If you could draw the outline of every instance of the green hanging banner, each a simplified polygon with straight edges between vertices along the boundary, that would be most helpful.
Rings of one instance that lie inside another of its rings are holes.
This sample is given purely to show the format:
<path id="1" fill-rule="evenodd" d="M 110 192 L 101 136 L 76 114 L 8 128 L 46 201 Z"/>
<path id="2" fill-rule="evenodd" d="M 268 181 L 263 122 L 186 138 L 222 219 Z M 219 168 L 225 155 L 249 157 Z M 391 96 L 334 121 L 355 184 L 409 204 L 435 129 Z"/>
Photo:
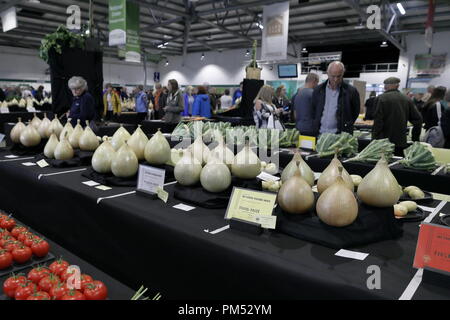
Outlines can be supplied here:
<path id="1" fill-rule="evenodd" d="M 119 58 L 125 58 L 125 61 L 141 63 L 139 29 L 140 22 L 139 17 L 139 5 L 123 0 L 109 0 L 109 46 L 119 46 L 118 51 Z"/>

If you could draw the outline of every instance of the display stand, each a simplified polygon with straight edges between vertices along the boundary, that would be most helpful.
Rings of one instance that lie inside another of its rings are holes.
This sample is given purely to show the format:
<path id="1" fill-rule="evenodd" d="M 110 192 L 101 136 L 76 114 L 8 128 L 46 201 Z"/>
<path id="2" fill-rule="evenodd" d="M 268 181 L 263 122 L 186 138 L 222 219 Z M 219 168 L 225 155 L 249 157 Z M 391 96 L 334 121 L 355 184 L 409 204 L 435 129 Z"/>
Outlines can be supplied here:
<path id="1" fill-rule="evenodd" d="M 146 192 L 142 190 L 136 189 L 136 195 L 143 197 L 145 197 L 149 199 L 154 200 L 158 199 L 158 195 L 156 193 L 152 193 Z"/>
<path id="2" fill-rule="evenodd" d="M 230 229 L 233 229 L 249 233 L 256 235 L 258 235 L 262 234 L 263 230 L 263 229 L 260 224 L 255 223 L 236 218 L 232 218 L 229 220 L 230 224 Z"/>

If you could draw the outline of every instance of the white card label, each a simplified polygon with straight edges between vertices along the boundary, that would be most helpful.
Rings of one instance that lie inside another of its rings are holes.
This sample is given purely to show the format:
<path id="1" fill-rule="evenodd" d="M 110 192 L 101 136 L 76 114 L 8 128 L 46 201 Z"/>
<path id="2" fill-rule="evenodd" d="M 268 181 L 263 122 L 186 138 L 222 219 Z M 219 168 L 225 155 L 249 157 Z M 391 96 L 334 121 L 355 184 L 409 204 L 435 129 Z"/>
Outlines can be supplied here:
<path id="1" fill-rule="evenodd" d="M 140 165 L 139 168 L 138 180 L 137 189 L 149 193 L 156 194 L 159 186 L 159 188 L 163 189 L 165 178 L 165 170 L 144 165 Z"/>
<path id="2" fill-rule="evenodd" d="M 22 165 L 27 166 L 35 166 L 36 164 L 37 163 L 29 162 L 25 162 L 27 163 L 22 163 Z"/>
<path id="3" fill-rule="evenodd" d="M 90 187 L 92 187 L 100 185 L 100 184 L 94 181 L 88 181 L 84 182 L 81 182 L 84 184 Z"/>
<path id="4" fill-rule="evenodd" d="M 6 108 L 2 107 L 0 109 L 0 113 L 5 114 L 9 113 L 9 109 L 7 106 Z"/>
<path id="5" fill-rule="evenodd" d="M 96 187 L 96 188 L 103 191 L 111 190 L 112 188 L 107 186 L 101 185 L 99 186 Z"/>
<path id="6" fill-rule="evenodd" d="M 341 249 L 334 255 L 338 256 L 352 259 L 361 260 L 361 261 L 366 259 L 367 256 L 369 256 L 369 254 L 346 250 L 345 249 Z"/>
<path id="7" fill-rule="evenodd" d="M 36 109 L 33 107 L 27 107 L 27 111 L 30 112 L 36 112 Z"/>
<path id="8" fill-rule="evenodd" d="M 0 133 L 0 143 L 2 143 L 5 137 L 5 135 Z"/>
<path id="9" fill-rule="evenodd" d="M 42 168 L 49 166 L 49 165 L 44 159 L 39 161 L 38 160 L 37 165 Z"/>
<path id="10" fill-rule="evenodd" d="M 269 174 L 265 172 L 261 172 L 261 174 L 256 177 L 260 179 L 261 179 L 261 180 L 270 182 L 271 181 L 276 181 L 280 180 L 280 178 L 273 175 Z"/>
<path id="11" fill-rule="evenodd" d="M 175 206 L 172 207 L 174 208 L 185 211 L 190 211 L 195 209 L 195 207 L 193 207 L 183 204 L 179 204 Z"/>
<path id="12" fill-rule="evenodd" d="M 12 155 L 8 155 L 6 156 L 5 157 L 5 158 L 12 159 L 18 158 L 20 156 Z"/>

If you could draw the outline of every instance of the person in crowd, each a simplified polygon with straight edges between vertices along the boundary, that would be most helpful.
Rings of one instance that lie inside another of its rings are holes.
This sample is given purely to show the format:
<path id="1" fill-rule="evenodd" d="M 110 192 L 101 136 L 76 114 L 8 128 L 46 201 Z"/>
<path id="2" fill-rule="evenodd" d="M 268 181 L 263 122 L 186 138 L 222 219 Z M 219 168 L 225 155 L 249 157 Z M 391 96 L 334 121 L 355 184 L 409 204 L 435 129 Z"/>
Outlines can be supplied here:
<path id="1" fill-rule="evenodd" d="M 38 87 L 38 89 L 35 94 L 34 97 L 38 102 L 41 102 L 45 97 L 44 88 L 42 85 Z"/>
<path id="2" fill-rule="evenodd" d="M 425 104 L 423 101 L 423 98 L 424 94 L 422 93 L 415 93 L 413 98 L 412 99 L 413 102 L 419 112 L 421 113 L 422 117 L 424 116 L 423 112 L 423 108 Z"/>
<path id="3" fill-rule="evenodd" d="M 230 94 L 230 90 L 229 89 L 225 89 L 224 93 L 220 99 L 220 109 L 222 110 L 226 110 L 232 107 L 232 98 Z"/>
<path id="4" fill-rule="evenodd" d="M 138 123 L 141 123 L 146 117 L 148 113 L 148 98 L 146 93 L 145 93 L 143 85 L 139 85 L 135 90 L 135 95 L 137 118 Z"/>
<path id="5" fill-rule="evenodd" d="M 6 95 L 3 89 L 0 87 L 0 102 L 2 102 L 6 99 Z"/>
<path id="6" fill-rule="evenodd" d="M 112 86 L 109 82 L 105 86 L 105 93 L 103 96 L 103 102 L 104 108 L 103 113 L 103 117 L 105 121 L 109 121 L 113 119 L 114 116 L 119 115 L 120 115 L 122 109 L 121 102 L 119 95 L 114 91 Z"/>
<path id="7" fill-rule="evenodd" d="M 273 104 L 278 108 L 282 108 L 286 107 L 289 103 L 289 100 L 286 95 L 286 89 L 284 85 L 281 85 L 276 89 L 273 101 Z"/>
<path id="8" fill-rule="evenodd" d="M 211 112 L 214 113 L 217 109 L 218 101 L 216 93 L 216 88 L 212 87 L 210 87 L 208 91 L 211 105 Z"/>
<path id="9" fill-rule="evenodd" d="M 95 101 L 91 94 L 88 92 L 88 88 L 86 80 L 81 77 L 75 76 L 68 80 L 68 85 L 73 95 L 73 102 L 68 116 L 71 120 L 71 123 L 74 127 L 77 123 L 77 120 L 80 120 L 81 125 L 85 127 L 86 120 L 90 121 L 95 120 L 96 116 L 97 116 L 96 111 Z"/>
<path id="10" fill-rule="evenodd" d="M 233 97 L 232 104 L 234 105 L 236 104 L 236 100 L 242 97 L 243 93 L 243 82 L 241 82 L 240 85 L 239 89 L 238 89 L 234 92 Z"/>
<path id="11" fill-rule="evenodd" d="M 408 121 L 413 124 L 412 141 L 419 141 L 422 124 L 422 117 L 412 101 L 399 91 L 400 79 L 395 77 L 390 77 L 384 81 L 385 88 L 385 92 L 377 98 L 372 135 L 372 139 L 381 139 L 388 138 L 391 143 L 396 144 L 396 155 L 402 155 L 403 151 L 407 146 L 407 127 Z"/>
<path id="12" fill-rule="evenodd" d="M 304 88 L 300 89 L 297 94 L 294 101 L 294 106 L 296 123 L 296 127 L 302 135 L 314 135 L 314 129 L 313 124 L 314 116 L 312 106 L 312 97 L 314 89 L 318 86 L 319 82 L 319 76 L 315 73 L 309 73 L 306 78 Z"/>
<path id="13" fill-rule="evenodd" d="M 160 99 L 163 94 L 163 92 L 162 87 L 160 83 L 156 83 L 154 89 L 155 87 L 154 100 L 154 118 L 157 120 L 162 118 L 163 111 L 161 110 L 160 109 Z"/>
<path id="14" fill-rule="evenodd" d="M 445 112 L 443 115 L 443 119 L 441 122 L 441 124 L 446 142 L 445 143 L 444 148 L 450 149 L 450 90 L 447 90 L 447 92 L 445 96 L 444 101 L 441 101 L 441 103 L 445 108 Z"/>
<path id="15" fill-rule="evenodd" d="M 197 89 L 198 93 L 194 100 L 192 116 L 196 116 L 200 117 L 211 118 L 211 105 L 210 98 L 204 86 L 199 86 Z"/>
<path id="16" fill-rule="evenodd" d="M 294 103 L 297 96 L 301 92 L 303 88 L 301 87 L 299 87 L 292 97 L 291 102 Z"/>
<path id="17" fill-rule="evenodd" d="M 171 79 L 168 83 L 168 94 L 166 102 L 166 105 L 164 109 L 165 114 L 163 120 L 167 123 L 179 123 L 181 119 L 181 112 L 183 112 L 185 107 L 184 104 L 184 99 L 182 91 L 179 87 L 178 83 L 175 79 Z"/>
<path id="18" fill-rule="evenodd" d="M 193 110 L 193 103 L 194 105 L 195 98 L 193 94 L 193 87 L 191 86 L 187 86 L 185 90 L 184 97 L 184 110 L 182 114 L 182 116 L 188 117 L 192 116 Z"/>
<path id="19" fill-rule="evenodd" d="M 316 87 L 314 90 L 312 98 L 312 105 L 314 116 L 313 130 L 316 135 L 323 133 L 337 133 L 344 132 L 353 133 L 354 124 L 360 113 L 360 96 L 356 88 L 342 81 L 345 73 L 345 67 L 343 63 L 339 61 L 335 61 L 330 63 L 327 70 L 328 80 Z"/>
<path id="20" fill-rule="evenodd" d="M 377 96 L 375 91 L 372 91 L 370 94 L 369 98 L 365 103 L 365 108 L 366 108 L 364 120 L 374 120 L 374 116 L 376 101 Z"/>
<path id="21" fill-rule="evenodd" d="M 424 106 L 423 111 L 424 117 L 423 115 L 424 129 L 427 130 L 431 128 L 438 125 L 439 121 L 437 110 L 437 106 L 439 105 L 441 109 L 441 123 L 443 119 L 442 117 L 445 113 L 445 106 L 441 104 L 445 98 L 447 87 L 439 86 L 434 89 L 432 94 L 428 101 Z"/>
<path id="22" fill-rule="evenodd" d="M 22 91 L 22 95 L 20 96 L 24 99 L 25 99 L 29 97 L 33 98 L 31 97 L 33 97 L 32 93 L 30 89 L 30 87 L 25 87 Z"/>
<path id="23" fill-rule="evenodd" d="M 128 92 L 127 94 L 127 89 L 126 87 L 122 87 L 120 90 L 120 96 L 121 100 L 129 99 Z"/>
<path id="24" fill-rule="evenodd" d="M 166 107 L 168 94 L 169 94 L 168 88 L 164 86 L 162 89 L 162 91 L 161 95 L 159 99 L 159 116 L 161 120 L 164 116 L 164 108 Z"/>
<path id="25" fill-rule="evenodd" d="M 422 99 L 423 102 L 426 103 L 427 103 L 429 99 L 430 99 L 433 92 L 435 88 L 435 86 L 431 85 L 427 87 L 427 91 L 424 95 Z"/>
<path id="26" fill-rule="evenodd" d="M 284 126 L 280 118 L 280 114 L 282 113 L 282 109 L 277 109 L 273 102 L 274 100 L 274 90 L 272 86 L 264 85 L 260 90 L 257 95 L 254 101 L 254 110 L 253 114 L 255 123 L 257 128 L 282 129 L 284 129 Z"/>

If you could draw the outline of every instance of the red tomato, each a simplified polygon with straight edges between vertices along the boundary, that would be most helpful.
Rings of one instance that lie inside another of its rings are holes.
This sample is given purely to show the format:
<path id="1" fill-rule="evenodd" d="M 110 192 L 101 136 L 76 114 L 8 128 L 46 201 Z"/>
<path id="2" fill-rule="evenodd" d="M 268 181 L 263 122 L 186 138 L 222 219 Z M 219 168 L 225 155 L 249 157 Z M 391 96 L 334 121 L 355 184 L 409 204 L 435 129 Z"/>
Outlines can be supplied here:
<path id="1" fill-rule="evenodd" d="M 91 276 L 86 274 L 82 274 L 81 277 L 80 282 L 81 291 L 83 291 L 84 292 L 86 284 L 87 284 L 94 281 L 94 280 Z"/>
<path id="2" fill-rule="evenodd" d="M 51 264 L 50 264 L 49 268 L 52 273 L 59 276 L 61 274 L 69 267 L 69 263 L 68 262 L 61 259 L 55 261 Z"/>
<path id="3" fill-rule="evenodd" d="M 61 300 L 61 299 L 69 290 L 66 285 L 65 283 L 60 282 L 52 287 L 49 292 L 49 293 L 53 300 Z"/>
<path id="4" fill-rule="evenodd" d="M 8 297 L 13 298 L 14 298 L 16 289 L 19 285 L 27 282 L 27 278 L 23 276 L 15 275 L 14 275 L 5 280 L 5 281 L 3 285 L 3 291 Z"/>
<path id="5" fill-rule="evenodd" d="M 72 272 L 68 272 L 70 271 L 67 269 L 62 273 L 61 273 L 60 277 L 63 282 L 67 282 L 68 278 L 74 274 L 75 272 L 75 270 L 72 270 Z"/>
<path id="6" fill-rule="evenodd" d="M 28 231 L 28 229 L 27 228 L 23 226 L 18 225 L 16 226 L 12 229 L 11 234 L 12 235 L 17 238 L 18 237 L 20 233 Z"/>
<path id="7" fill-rule="evenodd" d="M 0 229 L 0 238 L 1 238 L 5 235 L 10 235 L 10 232 L 8 230 L 1 228 Z"/>
<path id="8" fill-rule="evenodd" d="M 102 282 L 100 281 L 93 281 L 93 282 L 86 284 L 86 286 L 84 292 L 83 292 L 86 298 L 86 300 L 105 300 L 107 297 L 107 293 L 108 293 L 106 285 Z"/>
<path id="9" fill-rule="evenodd" d="M 39 291 L 30 295 L 27 299 L 28 300 L 51 300 L 51 299 L 50 295 L 47 292 Z"/>
<path id="10" fill-rule="evenodd" d="M 22 241 L 26 246 L 31 247 L 31 246 L 35 240 L 40 240 L 40 238 L 38 236 L 34 235 L 28 235 L 28 237 L 27 235 L 23 241 Z"/>
<path id="11" fill-rule="evenodd" d="M 77 290 L 69 290 L 67 293 L 62 296 L 61 300 L 86 300 L 84 294 Z"/>
<path id="12" fill-rule="evenodd" d="M 47 241 L 40 239 L 39 240 L 35 239 L 31 245 L 31 248 L 34 255 L 38 257 L 44 257 L 48 254 L 50 247 L 50 246 Z"/>
<path id="13" fill-rule="evenodd" d="M 17 239 L 12 236 L 8 234 L 6 234 L 2 236 L 0 240 L 0 246 L 4 247 L 5 243 L 8 241 L 17 241 L 15 240 Z"/>
<path id="14" fill-rule="evenodd" d="M 25 240 L 28 235 L 32 235 L 34 234 L 28 231 L 24 231 L 26 232 L 22 232 L 17 236 L 17 240 L 18 240 L 22 242 Z"/>
<path id="15" fill-rule="evenodd" d="M 39 284 L 39 281 L 46 276 L 50 274 L 50 270 L 48 268 L 42 267 L 38 266 L 40 267 L 33 268 L 28 274 L 27 278 L 31 281 L 36 284 Z"/>
<path id="16" fill-rule="evenodd" d="M 12 255 L 6 250 L 0 250 L 0 270 L 8 268 L 12 265 L 13 259 Z"/>
<path id="17" fill-rule="evenodd" d="M 19 284 L 15 292 L 15 294 L 14 298 L 17 300 L 27 300 L 27 298 L 37 290 L 37 286 L 33 283 L 31 281 L 27 281 L 24 283 Z"/>
<path id="18" fill-rule="evenodd" d="M 54 274 L 50 273 L 52 274 L 47 275 L 40 280 L 39 283 L 39 287 L 42 291 L 49 292 L 52 287 L 60 282 L 60 281 L 59 277 Z"/>
<path id="19" fill-rule="evenodd" d="M 2 219 L 0 222 L 0 227 L 9 231 L 10 231 L 15 227 L 16 223 L 14 219 L 12 218 L 5 218 L 7 219 Z"/>
<path id="20" fill-rule="evenodd" d="M 7 250 L 8 252 L 12 253 L 13 250 L 20 247 L 24 245 L 20 242 L 18 241 L 11 241 L 11 240 L 4 243 L 3 248 Z"/>
<path id="21" fill-rule="evenodd" d="M 13 248 L 12 254 L 14 261 L 18 263 L 22 264 L 30 260 L 32 256 L 32 251 L 29 247 L 25 246 L 21 246 L 14 249 Z"/>

